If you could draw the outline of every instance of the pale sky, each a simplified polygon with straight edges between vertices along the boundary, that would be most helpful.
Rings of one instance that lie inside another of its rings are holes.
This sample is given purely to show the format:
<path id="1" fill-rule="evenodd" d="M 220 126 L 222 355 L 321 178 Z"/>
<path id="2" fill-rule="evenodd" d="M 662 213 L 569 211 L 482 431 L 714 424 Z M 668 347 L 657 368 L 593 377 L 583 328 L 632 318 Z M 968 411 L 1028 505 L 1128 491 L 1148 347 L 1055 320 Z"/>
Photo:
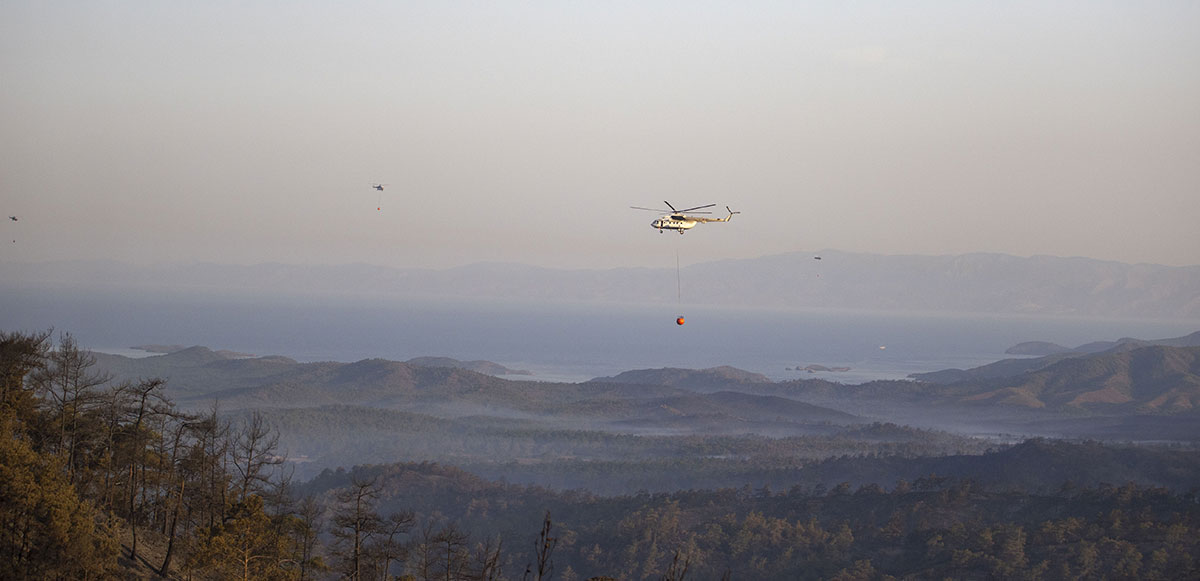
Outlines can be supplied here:
<path id="1" fill-rule="evenodd" d="M 0 3 L 0 211 L 5 217 L 0 262 L 110 258 L 130 262 L 345 263 L 440 267 L 498 260 L 557 267 L 673 266 L 677 249 L 683 263 L 825 249 L 891 254 L 1044 254 L 1175 265 L 1200 265 L 1200 2 L 745 2 L 457 2 L 7 1 Z M 728 224 L 701 225 L 683 237 L 650 229 L 654 215 L 628 206 L 661 206 L 664 199 L 683 207 L 712 203 L 742 211 Z M 372 182 L 387 183 L 381 209 Z"/>

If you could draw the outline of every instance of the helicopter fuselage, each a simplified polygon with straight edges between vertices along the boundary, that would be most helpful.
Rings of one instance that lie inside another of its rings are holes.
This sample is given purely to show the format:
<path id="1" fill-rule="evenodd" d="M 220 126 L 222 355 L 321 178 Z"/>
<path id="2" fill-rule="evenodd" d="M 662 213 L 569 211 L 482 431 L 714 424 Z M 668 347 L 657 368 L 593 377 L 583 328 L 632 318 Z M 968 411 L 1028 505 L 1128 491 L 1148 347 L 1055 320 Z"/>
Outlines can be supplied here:
<path id="1" fill-rule="evenodd" d="M 679 216 L 665 216 L 651 222 L 652 227 L 661 231 L 668 230 L 678 230 L 681 234 L 686 230 L 692 228 L 699 222 Z"/>

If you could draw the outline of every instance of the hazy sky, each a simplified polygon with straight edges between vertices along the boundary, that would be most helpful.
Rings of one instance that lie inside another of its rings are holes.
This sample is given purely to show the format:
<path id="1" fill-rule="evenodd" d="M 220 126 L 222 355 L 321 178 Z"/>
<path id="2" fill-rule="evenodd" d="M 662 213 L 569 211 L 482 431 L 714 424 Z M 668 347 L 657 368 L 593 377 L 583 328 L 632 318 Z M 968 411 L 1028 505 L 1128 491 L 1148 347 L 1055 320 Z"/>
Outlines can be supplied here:
<path id="1" fill-rule="evenodd" d="M 22 218 L 5 222 L 0 262 L 106 258 L 137 262 L 182 261 L 321 263 L 362 262 L 399 266 L 447 266 L 497 260 L 572 267 L 671 266 L 679 249 L 683 263 L 829 248 L 888 254 L 1047 254 L 1178 265 L 1200 262 L 1200 2 L 454 2 L 7 1 L 0 3 L 0 212 Z M 628 209 L 665 201 L 687 206 L 714 203 L 744 212 L 728 224 L 703 225 L 682 237 L 652 231 L 653 213 Z M 379 209 L 373 181 L 388 183 Z"/>

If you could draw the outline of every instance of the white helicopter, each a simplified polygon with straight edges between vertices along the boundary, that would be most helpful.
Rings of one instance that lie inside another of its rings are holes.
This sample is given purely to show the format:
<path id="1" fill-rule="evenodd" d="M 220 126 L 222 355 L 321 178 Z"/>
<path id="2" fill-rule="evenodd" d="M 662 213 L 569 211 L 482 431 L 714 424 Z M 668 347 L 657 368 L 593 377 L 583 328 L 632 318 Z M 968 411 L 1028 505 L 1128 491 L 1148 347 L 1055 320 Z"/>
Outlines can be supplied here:
<path id="1" fill-rule="evenodd" d="M 660 233 L 666 230 L 676 230 L 682 235 L 687 230 L 700 223 L 715 222 L 728 222 L 734 214 L 741 213 L 732 211 L 727 205 L 728 216 L 724 218 L 713 218 L 699 217 L 693 214 L 708 214 L 712 212 L 696 212 L 694 211 L 715 206 L 717 204 L 710 204 L 679 210 L 665 200 L 664 202 L 670 210 L 666 210 L 631 206 L 634 209 L 663 212 L 662 216 L 651 223 L 652 228 L 658 229 Z"/>

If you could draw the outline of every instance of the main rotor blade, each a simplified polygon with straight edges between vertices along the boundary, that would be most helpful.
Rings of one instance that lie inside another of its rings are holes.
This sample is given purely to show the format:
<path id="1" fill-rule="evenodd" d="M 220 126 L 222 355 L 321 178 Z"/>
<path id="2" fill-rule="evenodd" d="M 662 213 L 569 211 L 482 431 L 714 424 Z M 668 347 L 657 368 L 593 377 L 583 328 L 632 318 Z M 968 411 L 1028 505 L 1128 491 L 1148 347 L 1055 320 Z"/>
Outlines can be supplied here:
<path id="1" fill-rule="evenodd" d="M 635 209 L 645 210 L 658 212 L 663 213 L 671 213 L 667 210 L 648 208 L 642 207 L 630 206 L 630 208 Z"/>
<path id="2" fill-rule="evenodd" d="M 704 208 L 712 207 L 716 205 L 717 204 L 707 204 L 709 205 L 704 205 L 686 209 L 677 211 L 681 213 L 683 212 L 687 212 Z"/>
<path id="3" fill-rule="evenodd" d="M 678 210 L 675 209 L 673 205 L 666 201 L 663 202 L 670 208 L 672 212 L 674 212 L 678 213 Z"/>

